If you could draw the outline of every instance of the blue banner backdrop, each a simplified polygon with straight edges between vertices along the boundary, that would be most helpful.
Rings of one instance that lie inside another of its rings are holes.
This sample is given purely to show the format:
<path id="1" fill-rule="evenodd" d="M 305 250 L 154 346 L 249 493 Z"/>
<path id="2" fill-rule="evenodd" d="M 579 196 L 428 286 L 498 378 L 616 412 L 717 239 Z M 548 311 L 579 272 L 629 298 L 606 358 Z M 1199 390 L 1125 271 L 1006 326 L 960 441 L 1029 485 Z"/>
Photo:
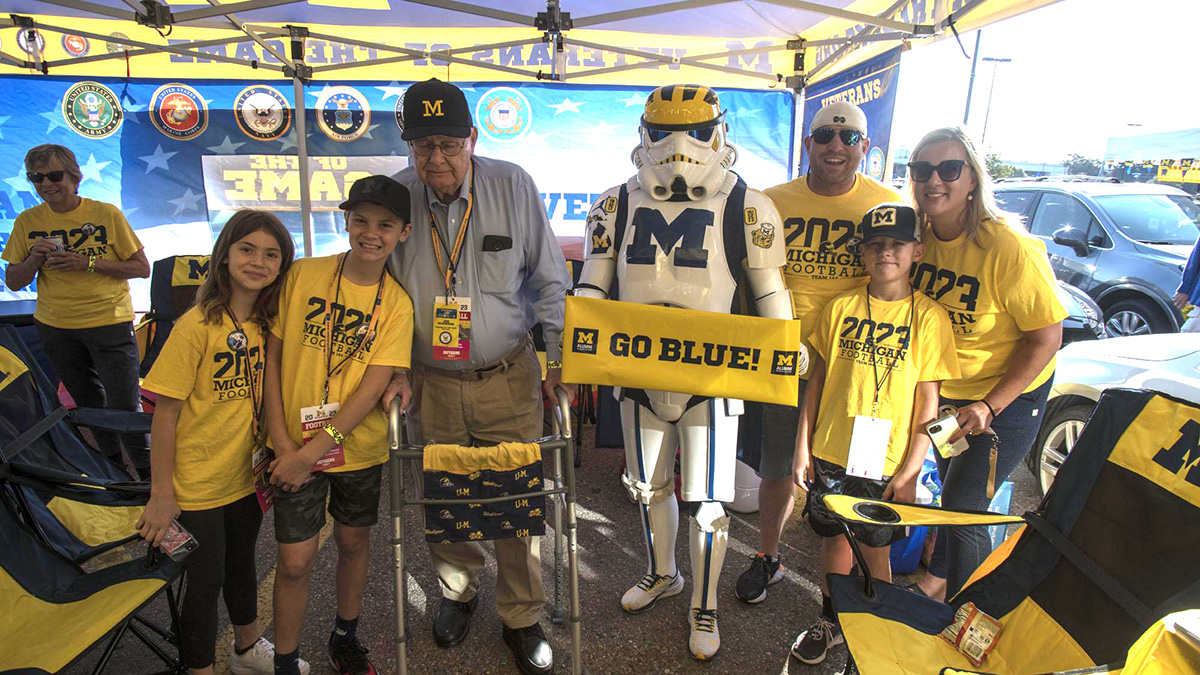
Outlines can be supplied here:
<path id="1" fill-rule="evenodd" d="M 834 76 L 805 88 L 803 128 L 797 131 L 797 136 L 806 137 L 818 109 L 833 102 L 846 101 L 858 105 L 867 116 L 868 136 L 872 144 L 859 171 L 879 181 L 885 180 L 888 168 L 887 162 L 902 48 L 897 47 Z M 800 173 L 804 174 L 808 167 L 808 155 L 801 148 Z"/>
<path id="2" fill-rule="evenodd" d="M 89 85 L 75 78 L 38 77 L 0 77 L 6 108 L 0 115 L 0 246 L 6 243 L 16 215 L 40 202 L 24 173 L 23 158 L 28 149 L 40 143 L 60 143 L 74 150 L 82 170 L 81 195 L 120 206 L 153 260 L 175 254 L 206 253 L 229 212 L 221 210 L 221 195 L 206 195 L 201 158 L 216 155 L 255 155 L 251 165 L 284 170 L 297 168 L 283 157 L 298 152 L 291 81 L 198 81 L 186 84 L 152 80 L 95 78 Z M 625 181 L 635 171 L 628 157 L 638 141 L 638 123 L 649 88 L 542 84 L 498 85 L 475 83 L 462 85 L 480 130 L 477 153 L 518 163 L 534 177 L 557 235 L 581 237 L 589 204 L 602 190 Z M 309 154 L 326 162 L 312 169 L 332 169 L 330 157 L 394 157 L 400 167 L 408 160 L 394 112 L 408 83 L 346 82 L 338 86 L 316 85 L 305 88 Z M 794 106 L 790 91 L 724 90 L 718 92 L 729 123 L 731 140 L 740 150 L 736 169 L 752 187 L 761 188 L 788 181 Z M 318 255 L 346 248 L 339 215 L 335 210 L 313 213 Z M 324 183 L 313 190 L 349 189 L 346 172 L 320 171 Z M 298 194 L 291 208 L 276 211 L 301 243 Z M 136 309 L 148 309 L 148 281 L 131 281 Z M 35 298 L 35 286 L 16 292 L 0 291 L 0 301 Z M 277 199 L 287 192 L 276 184 L 271 195 Z"/>

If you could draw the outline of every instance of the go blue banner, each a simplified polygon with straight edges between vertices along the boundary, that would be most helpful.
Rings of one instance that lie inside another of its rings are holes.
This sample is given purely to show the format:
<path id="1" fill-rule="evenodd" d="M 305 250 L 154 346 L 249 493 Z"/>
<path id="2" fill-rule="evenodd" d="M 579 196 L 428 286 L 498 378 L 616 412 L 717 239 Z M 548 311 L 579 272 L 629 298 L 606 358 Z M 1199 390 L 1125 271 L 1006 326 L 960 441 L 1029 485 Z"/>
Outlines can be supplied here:
<path id="1" fill-rule="evenodd" d="M 866 115 L 871 146 L 859 171 L 881 182 L 886 176 L 890 139 L 902 48 L 898 47 L 806 88 L 802 129 L 797 131 L 797 135 L 803 137 L 809 135 L 809 128 L 819 109 L 834 102 L 845 101 L 858 105 Z M 809 160 L 802 147 L 800 165 L 800 174 L 807 173 Z"/>
<path id="2" fill-rule="evenodd" d="M 228 205 L 253 203 L 256 198 L 283 220 L 302 248 L 296 161 L 297 137 L 291 81 L 206 80 L 189 83 L 139 79 L 0 77 L 0 199 L 0 245 L 6 243 L 16 215 L 40 202 L 25 174 L 23 158 L 28 149 L 40 143 L 62 143 L 76 154 L 83 174 L 80 195 L 120 206 L 153 260 L 176 254 L 206 253 L 229 214 Z M 462 84 L 479 130 L 478 154 L 515 162 L 531 174 L 542 193 L 545 208 L 558 236 L 582 237 L 588 206 L 599 193 L 628 179 L 635 172 L 629 156 L 638 141 L 639 119 L 651 88 L 544 84 L 495 85 Z M 407 164 L 407 146 L 401 139 L 395 111 L 408 83 L 349 82 L 307 86 L 304 100 L 314 199 L 324 203 L 313 215 L 317 255 L 346 249 L 341 217 L 335 205 L 364 167 L 401 167 Z M 740 158 L 734 168 L 756 189 L 788 181 L 794 106 L 790 91 L 717 90 Z M 206 190 L 203 158 L 249 156 L 220 164 L 224 183 L 210 179 Z M 148 281 L 133 280 L 135 309 L 148 310 Z M 18 292 L 0 292 L 0 300 L 33 298 L 35 286 Z"/>

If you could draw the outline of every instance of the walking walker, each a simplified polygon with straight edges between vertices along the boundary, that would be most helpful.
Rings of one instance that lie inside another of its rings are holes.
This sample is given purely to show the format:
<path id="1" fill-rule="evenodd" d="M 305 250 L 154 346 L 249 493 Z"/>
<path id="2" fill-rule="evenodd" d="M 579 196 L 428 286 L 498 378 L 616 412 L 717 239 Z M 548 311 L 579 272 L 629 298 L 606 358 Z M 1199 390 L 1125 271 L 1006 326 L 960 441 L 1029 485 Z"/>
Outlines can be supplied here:
<path id="1" fill-rule="evenodd" d="M 557 390 L 557 406 L 553 407 L 553 436 L 536 441 L 544 458 L 546 451 L 554 452 L 553 482 L 546 490 L 488 498 L 450 499 L 410 499 L 405 495 L 403 466 L 406 460 L 420 469 L 426 446 L 404 444 L 399 398 L 393 400 L 389 409 L 388 426 L 390 458 L 390 497 L 395 568 L 394 591 L 396 622 L 395 642 L 399 675 L 408 675 L 406 655 L 408 635 L 405 617 L 407 590 L 404 539 L 403 510 L 409 506 L 481 504 L 485 505 L 546 496 L 554 505 L 554 608 L 551 619 L 554 624 L 561 624 L 565 615 L 568 619 L 571 636 L 571 674 L 578 675 L 584 673 L 581 654 L 581 624 L 577 554 L 577 533 L 574 447 L 569 403 L 565 392 Z M 569 569 L 569 615 L 563 611 L 560 575 L 564 537 Z"/>

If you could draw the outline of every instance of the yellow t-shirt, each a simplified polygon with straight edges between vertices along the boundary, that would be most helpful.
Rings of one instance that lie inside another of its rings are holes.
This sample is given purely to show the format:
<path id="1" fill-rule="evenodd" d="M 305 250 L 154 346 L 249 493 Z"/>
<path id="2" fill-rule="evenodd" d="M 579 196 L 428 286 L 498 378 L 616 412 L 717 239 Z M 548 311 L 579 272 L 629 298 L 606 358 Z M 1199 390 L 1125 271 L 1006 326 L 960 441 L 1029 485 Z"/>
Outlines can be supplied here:
<path id="1" fill-rule="evenodd" d="M 335 283 L 340 255 L 298 260 L 289 271 L 279 307 L 279 316 L 271 332 L 283 341 L 281 389 L 284 412 L 291 437 L 297 444 L 302 443 L 300 413 L 302 408 L 319 405 L 326 377 L 325 338 L 326 304 L 336 301 L 332 315 L 334 343 L 330 367 L 338 366 L 359 344 L 358 328 L 369 326 L 377 290 L 376 284 L 361 286 L 341 276 L 339 292 Z M 329 379 L 329 403 L 344 403 L 357 389 L 369 365 L 409 368 L 413 327 L 413 312 L 410 297 L 390 274 L 384 273 L 380 316 L 362 348 Z M 361 423 L 345 436 L 345 465 L 326 470 L 332 472 L 356 470 L 384 463 L 388 459 L 386 415 L 375 405 Z"/>
<path id="2" fill-rule="evenodd" d="M 200 309 L 193 307 L 179 318 L 142 387 L 157 394 L 185 401 L 175 428 L 175 458 L 173 479 L 177 501 L 182 510 L 211 509 L 231 503 L 253 492 L 252 459 L 254 444 L 250 369 L 254 368 L 260 401 L 264 360 L 265 336 L 256 323 L 243 321 L 242 327 L 247 336 L 248 365 L 230 343 L 230 335 L 236 330 L 233 321 L 225 314 L 219 324 L 205 325 Z"/>
<path id="3" fill-rule="evenodd" d="M 1044 244 L 1040 240 L 1004 223 L 990 220 L 983 223 L 975 242 L 968 241 L 965 234 L 951 241 L 939 241 L 929 227 L 923 237 L 925 257 L 912 268 L 913 285 L 941 304 L 949 313 L 955 336 L 962 377 L 945 383 L 941 395 L 951 399 L 980 399 L 991 391 L 1009 367 L 1022 333 L 1046 327 L 1063 320 L 1068 315 L 1057 297 L 1055 280 L 1048 262 Z M 1047 381 L 1055 369 L 1053 358 L 1025 391 L 1032 391 Z"/>
<path id="4" fill-rule="evenodd" d="M 831 197 L 816 194 L 807 186 L 806 175 L 764 191 L 777 206 L 784 224 L 787 261 L 784 267 L 785 280 L 791 292 L 795 317 L 799 320 L 807 338 L 825 305 L 834 298 L 849 290 L 863 286 L 867 283 L 867 274 L 859 256 L 847 250 L 847 245 L 866 212 L 880 203 L 903 201 L 896 191 L 862 174 L 858 174 L 853 188 L 847 194 Z"/>
<path id="5" fill-rule="evenodd" d="M 82 198 L 80 206 L 67 213 L 56 213 L 44 202 L 17 215 L 12 232 L 1 257 L 11 264 L 21 263 L 28 257 L 30 248 L 37 240 L 50 236 L 59 236 L 67 250 L 109 261 L 125 261 L 143 247 L 119 209 L 110 204 Z M 41 323 L 58 328 L 71 329 L 91 328 L 133 321 L 134 315 L 127 280 L 83 271 L 59 271 L 40 269 L 37 275 L 37 300 L 34 318 Z"/>
<path id="6" fill-rule="evenodd" d="M 887 301 L 871 298 L 868 312 L 866 287 L 839 295 L 825 306 L 810 335 L 812 346 L 826 362 L 825 381 L 811 447 L 815 457 L 846 467 L 854 415 L 870 415 L 878 376 L 879 380 L 878 418 L 892 420 L 884 472 L 889 477 L 903 460 L 910 435 L 916 386 L 919 382 L 942 381 L 958 377 L 959 373 L 950 321 L 942 307 L 917 291 L 910 299 Z M 874 367 L 871 352 L 866 343 L 868 336 L 874 339 Z"/>

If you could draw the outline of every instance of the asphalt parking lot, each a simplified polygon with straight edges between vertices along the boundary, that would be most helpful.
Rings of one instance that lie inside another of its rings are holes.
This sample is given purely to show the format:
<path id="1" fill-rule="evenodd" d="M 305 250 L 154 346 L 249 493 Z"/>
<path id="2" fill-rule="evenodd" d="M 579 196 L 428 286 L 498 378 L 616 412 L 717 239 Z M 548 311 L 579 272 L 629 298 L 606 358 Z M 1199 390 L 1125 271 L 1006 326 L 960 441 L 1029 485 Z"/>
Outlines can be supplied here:
<path id="1" fill-rule="evenodd" d="M 644 614 L 632 616 L 620 610 L 620 596 L 644 571 L 644 550 L 639 523 L 619 479 L 622 456 L 619 451 L 592 448 L 590 427 L 584 434 L 583 465 L 578 474 L 579 560 L 583 624 L 583 661 L 588 674 L 721 674 L 750 673 L 826 675 L 839 672 L 845 660 L 845 647 L 836 648 L 821 666 L 806 666 L 788 658 L 790 642 L 818 614 L 820 603 L 816 568 L 817 538 L 797 514 L 785 529 L 782 553 L 787 570 L 784 581 L 771 587 L 767 601 L 754 606 L 738 602 L 732 594 L 736 577 L 746 568 L 757 547 L 757 516 L 733 515 L 729 548 L 720 582 L 720 612 L 721 650 L 712 662 L 696 662 L 687 651 L 689 588 Z M 415 675 L 519 673 L 500 637 L 501 624 L 493 605 L 494 561 L 490 559 L 481 583 L 481 600 L 467 641 L 449 651 L 435 647 L 430 630 L 440 597 L 416 511 L 410 511 L 406 520 L 406 556 L 411 576 L 408 584 L 409 672 Z M 392 578 L 393 560 L 385 483 L 379 524 L 373 534 L 371 568 L 359 633 L 379 673 L 396 674 Z M 331 673 L 324 651 L 334 614 L 334 577 L 336 550 L 328 529 L 322 532 L 322 548 L 312 576 L 312 595 L 301 644 L 301 656 L 313 664 L 313 673 Z M 259 540 L 260 612 L 268 638 L 273 635 L 270 610 L 275 554 L 272 516 L 268 514 Z M 162 667 L 140 643 L 128 637 L 113 655 L 108 673 L 153 673 Z M 1014 474 L 1013 513 L 1036 507 L 1038 497 L 1032 476 L 1022 465 Z M 557 672 L 569 673 L 570 639 L 567 628 L 550 624 L 549 607 L 543 625 L 556 651 Z M 553 599 L 551 537 L 542 541 L 542 557 L 548 592 Z M 676 555 L 686 579 L 692 583 L 683 522 Z M 100 650 L 95 650 L 67 672 L 73 675 L 89 674 Z M 217 673 L 229 672 L 224 664 L 227 645 L 218 647 Z M 232 639 L 223 607 L 220 630 L 224 642 Z M 166 616 L 161 598 L 147 610 L 151 616 Z"/>

